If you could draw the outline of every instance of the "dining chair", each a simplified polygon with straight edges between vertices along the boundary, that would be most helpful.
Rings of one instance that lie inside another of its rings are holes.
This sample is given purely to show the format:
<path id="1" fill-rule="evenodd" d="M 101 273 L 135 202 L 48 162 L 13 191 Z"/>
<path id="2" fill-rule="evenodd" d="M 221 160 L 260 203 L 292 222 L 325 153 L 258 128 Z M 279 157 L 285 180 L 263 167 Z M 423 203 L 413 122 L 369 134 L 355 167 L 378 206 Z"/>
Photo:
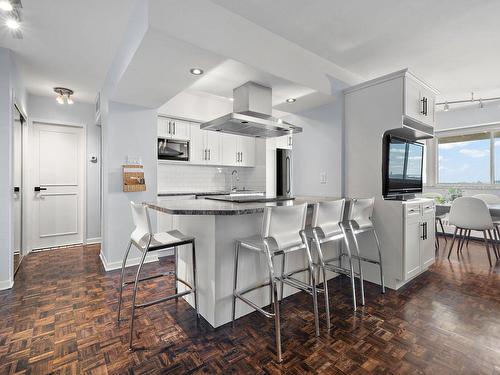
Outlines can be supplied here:
<path id="1" fill-rule="evenodd" d="M 477 194 L 472 197 L 474 197 L 482 200 L 488 205 L 496 205 L 496 204 L 500 205 L 500 197 L 496 195 L 492 194 Z M 500 217 L 492 217 L 492 220 L 495 227 L 494 233 L 495 237 L 495 240 L 498 242 L 500 239 Z M 470 238 L 470 234 L 469 232 L 469 236 Z"/>
<path id="2" fill-rule="evenodd" d="M 492 233 L 495 229 L 488 207 L 484 201 L 475 197 L 461 197 L 454 200 L 451 207 L 449 217 L 449 223 L 455 226 L 454 234 L 448 254 L 449 259 L 459 230 L 467 233 L 473 230 L 482 232 L 484 236 L 484 240 L 490 266 L 492 266 L 492 261 L 490 251 L 490 244 L 491 244 L 497 261 L 499 257 L 498 250 L 493 237 Z M 459 256 L 463 245 L 457 244 L 457 256 Z"/>

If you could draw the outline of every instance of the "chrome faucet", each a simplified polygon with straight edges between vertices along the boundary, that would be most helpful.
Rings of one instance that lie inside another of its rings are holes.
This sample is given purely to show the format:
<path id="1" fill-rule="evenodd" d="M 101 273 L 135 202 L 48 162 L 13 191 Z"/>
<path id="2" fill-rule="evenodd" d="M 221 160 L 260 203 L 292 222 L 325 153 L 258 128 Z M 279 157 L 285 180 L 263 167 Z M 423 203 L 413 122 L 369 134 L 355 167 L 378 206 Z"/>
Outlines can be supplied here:
<path id="1" fill-rule="evenodd" d="M 236 181 L 239 181 L 239 177 L 238 172 L 236 169 L 232 171 L 231 176 L 231 192 L 235 192 L 237 191 L 237 187 L 234 181 L 234 177 L 236 174 Z"/>

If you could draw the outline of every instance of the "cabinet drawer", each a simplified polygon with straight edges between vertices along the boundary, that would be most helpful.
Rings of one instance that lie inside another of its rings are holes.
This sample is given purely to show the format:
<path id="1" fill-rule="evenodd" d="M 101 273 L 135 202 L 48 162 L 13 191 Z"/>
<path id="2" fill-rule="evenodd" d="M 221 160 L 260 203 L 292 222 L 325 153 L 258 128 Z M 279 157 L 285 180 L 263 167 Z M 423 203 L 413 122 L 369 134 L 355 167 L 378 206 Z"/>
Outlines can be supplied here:
<path id="1" fill-rule="evenodd" d="M 422 204 L 422 214 L 424 215 L 434 213 L 435 207 L 434 203 L 432 202 L 428 203 Z"/>
<path id="2" fill-rule="evenodd" d="M 405 217 L 407 218 L 412 217 L 416 217 L 421 216 L 422 212 L 421 211 L 421 205 L 417 203 L 415 204 L 407 204 L 405 207 Z"/>

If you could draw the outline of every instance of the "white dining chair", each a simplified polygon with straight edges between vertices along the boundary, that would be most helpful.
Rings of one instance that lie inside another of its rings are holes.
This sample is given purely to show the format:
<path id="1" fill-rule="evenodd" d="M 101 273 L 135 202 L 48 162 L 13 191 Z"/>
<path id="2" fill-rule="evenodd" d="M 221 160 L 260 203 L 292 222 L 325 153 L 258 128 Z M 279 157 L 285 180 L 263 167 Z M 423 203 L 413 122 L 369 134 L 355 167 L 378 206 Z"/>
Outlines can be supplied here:
<path id="1" fill-rule="evenodd" d="M 495 229 L 488 207 L 484 201 L 475 197 L 461 197 L 454 200 L 451 207 L 449 217 L 449 223 L 455 226 L 455 229 L 448 255 L 448 259 L 449 259 L 459 230 L 472 231 L 481 231 L 484 236 L 484 240 L 490 266 L 492 266 L 492 261 L 490 251 L 490 243 L 492 246 L 496 260 L 500 257 L 491 231 Z M 459 243 L 457 246 L 457 256 L 460 256 L 461 247 Z"/>
<path id="2" fill-rule="evenodd" d="M 474 197 L 480 199 L 486 203 L 488 205 L 500 205 L 500 197 L 496 195 L 492 194 L 488 194 L 487 193 L 483 194 L 477 194 L 472 197 Z M 492 220 L 495 227 L 495 229 L 493 233 L 497 242 L 500 240 L 500 217 L 496 217 L 492 216 Z M 470 230 L 468 235 L 470 239 Z"/>

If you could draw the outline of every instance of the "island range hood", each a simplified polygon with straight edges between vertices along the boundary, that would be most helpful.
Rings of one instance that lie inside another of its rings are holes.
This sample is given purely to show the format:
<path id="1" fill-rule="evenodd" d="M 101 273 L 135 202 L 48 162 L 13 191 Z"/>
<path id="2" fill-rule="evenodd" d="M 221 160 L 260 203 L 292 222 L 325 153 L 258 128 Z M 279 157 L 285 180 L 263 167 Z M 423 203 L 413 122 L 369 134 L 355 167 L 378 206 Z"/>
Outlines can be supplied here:
<path id="1" fill-rule="evenodd" d="M 302 132 L 302 128 L 273 117 L 271 116 L 272 106 L 272 89 L 252 82 L 248 82 L 243 85 L 233 90 L 233 112 L 218 118 L 202 124 L 201 129 L 246 136 L 268 138 L 283 136 Z"/>

